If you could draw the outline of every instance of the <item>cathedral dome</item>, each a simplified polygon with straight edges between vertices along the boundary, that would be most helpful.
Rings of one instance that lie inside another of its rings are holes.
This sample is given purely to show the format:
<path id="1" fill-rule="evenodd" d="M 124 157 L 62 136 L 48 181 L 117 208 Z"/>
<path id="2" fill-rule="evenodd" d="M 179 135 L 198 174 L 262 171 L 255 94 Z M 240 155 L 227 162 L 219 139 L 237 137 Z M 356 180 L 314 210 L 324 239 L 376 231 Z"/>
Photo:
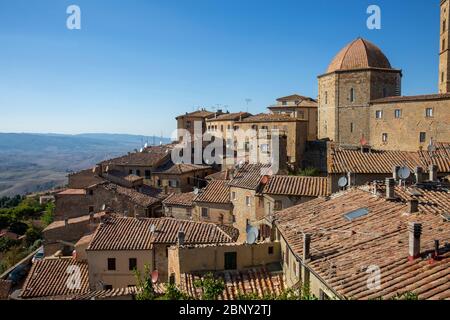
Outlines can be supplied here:
<path id="1" fill-rule="evenodd" d="M 328 67 L 327 73 L 343 70 L 348 70 L 372 68 L 392 69 L 390 62 L 381 50 L 374 44 L 362 38 L 358 38 L 342 49 L 336 56 Z"/>

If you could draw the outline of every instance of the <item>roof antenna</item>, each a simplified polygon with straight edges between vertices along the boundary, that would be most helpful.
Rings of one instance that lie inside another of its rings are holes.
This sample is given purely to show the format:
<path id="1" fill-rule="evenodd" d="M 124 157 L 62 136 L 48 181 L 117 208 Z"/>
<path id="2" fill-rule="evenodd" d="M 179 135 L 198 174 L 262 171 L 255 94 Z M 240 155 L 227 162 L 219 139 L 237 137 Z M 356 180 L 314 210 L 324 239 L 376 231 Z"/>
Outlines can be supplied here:
<path id="1" fill-rule="evenodd" d="M 250 102 L 251 104 L 252 100 L 251 98 L 247 98 L 245 99 L 246 105 L 246 111 L 247 113 L 249 108 L 248 107 L 248 106 Z"/>

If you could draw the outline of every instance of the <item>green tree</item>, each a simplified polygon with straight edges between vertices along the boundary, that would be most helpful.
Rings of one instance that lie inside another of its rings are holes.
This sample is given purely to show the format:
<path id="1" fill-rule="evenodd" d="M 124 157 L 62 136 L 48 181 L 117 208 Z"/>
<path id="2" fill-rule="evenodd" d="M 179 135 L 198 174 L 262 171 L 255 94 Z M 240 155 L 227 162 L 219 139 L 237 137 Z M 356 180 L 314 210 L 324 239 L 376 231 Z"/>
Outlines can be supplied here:
<path id="1" fill-rule="evenodd" d="M 46 206 L 45 211 L 41 218 L 41 220 L 44 226 L 45 227 L 49 225 L 54 221 L 54 217 L 55 205 L 53 202 L 49 202 Z"/>
<path id="2" fill-rule="evenodd" d="M 36 241 L 41 239 L 42 238 L 42 234 L 41 231 L 33 227 L 29 227 L 31 228 L 28 228 L 25 234 L 25 241 L 27 246 L 32 246 Z"/>
<path id="3" fill-rule="evenodd" d="M 146 264 L 144 267 L 144 271 L 143 275 L 139 270 L 135 269 L 134 272 L 136 280 L 136 285 L 137 289 L 136 300 L 153 300 L 156 298 L 156 294 L 153 287 L 152 279 L 151 275 L 150 266 Z"/>
<path id="4" fill-rule="evenodd" d="M 194 281 L 194 286 L 197 288 L 201 288 L 202 290 L 202 300 L 217 300 L 221 294 L 222 294 L 225 289 L 225 285 L 223 280 L 221 279 L 216 279 L 213 275 L 212 273 L 208 273 L 202 279 Z"/>
<path id="5" fill-rule="evenodd" d="M 183 292 L 179 290 L 177 286 L 175 284 L 171 283 L 167 283 L 165 287 L 165 293 L 161 298 L 161 300 L 191 300 L 189 296 Z"/>

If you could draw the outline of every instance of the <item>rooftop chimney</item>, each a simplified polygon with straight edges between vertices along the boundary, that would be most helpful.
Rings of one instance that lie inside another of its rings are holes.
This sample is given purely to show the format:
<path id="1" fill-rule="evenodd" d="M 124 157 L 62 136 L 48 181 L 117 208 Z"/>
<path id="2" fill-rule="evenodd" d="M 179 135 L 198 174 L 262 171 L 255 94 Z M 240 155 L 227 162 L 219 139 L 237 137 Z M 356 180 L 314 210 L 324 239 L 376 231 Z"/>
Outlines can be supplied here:
<path id="1" fill-rule="evenodd" d="M 430 165 L 429 168 L 429 180 L 433 182 L 435 182 L 437 181 L 437 177 L 438 167 L 435 165 Z"/>
<path id="2" fill-rule="evenodd" d="M 422 224 L 420 223 L 415 222 L 411 222 L 408 227 L 409 237 L 409 260 L 413 260 L 419 257 L 420 255 L 420 243 L 422 231 Z"/>
<path id="3" fill-rule="evenodd" d="M 408 202 L 408 213 L 412 214 L 420 212 L 419 211 L 418 205 L 419 207 L 419 201 L 416 199 L 410 199 Z"/>
<path id="4" fill-rule="evenodd" d="M 304 233 L 303 236 L 303 262 L 306 262 L 310 260 L 310 248 L 311 238 L 311 234 Z"/>
<path id="5" fill-rule="evenodd" d="M 386 178 L 386 199 L 391 200 L 395 199 L 395 179 L 393 178 Z"/>
<path id="6" fill-rule="evenodd" d="M 393 178 L 395 181 L 399 180 L 398 173 L 398 172 L 400 168 L 400 166 L 394 166 L 393 169 L 392 174 L 393 172 Z"/>
<path id="7" fill-rule="evenodd" d="M 347 175 L 348 182 L 347 187 L 352 187 L 355 183 L 355 176 L 352 172 L 348 172 Z"/>
<path id="8" fill-rule="evenodd" d="M 422 183 L 423 181 L 423 171 L 424 171 L 422 167 L 416 167 L 415 170 L 416 183 L 419 184 L 417 183 Z"/>
<path id="9" fill-rule="evenodd" d="M 439 249 L 440 245 L 439 240 L 434 240 L 434 255 L 435 259 L 437 257 L 439 257 Z"/>
<path id="10" fill-rule="evenodd" d="M 65 218 L 64 221 L 64 226 L 67 227 L 69 223 L 69 219 L 67 218 Z"/>
<path id="11" fill-rule="evenodd" d="M 185 233 L 183 231 L 179 231 L 178 234 L 178 245 L 182 246 L 183 244 L 184 246 L 185 237 Z"/>

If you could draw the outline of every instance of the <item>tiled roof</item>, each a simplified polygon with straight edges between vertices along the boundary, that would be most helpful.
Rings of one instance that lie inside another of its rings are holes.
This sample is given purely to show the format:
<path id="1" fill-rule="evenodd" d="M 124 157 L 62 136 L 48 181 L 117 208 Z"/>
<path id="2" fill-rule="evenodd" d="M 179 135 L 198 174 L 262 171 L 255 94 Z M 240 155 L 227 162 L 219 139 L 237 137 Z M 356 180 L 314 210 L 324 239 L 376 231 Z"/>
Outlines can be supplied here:
<path id="1" fill-rule="evenodd" d="M 8 299 L 12 286 L 12 281 L 0 279 L 0 300 L 4 300 Z"/>
<path id="2" fill-rule="evenodd" d="M 236 122 L 239 123 L 244 123 L 263 122 L 288 122 L 303 121 L 303 120 L 296 118 L 289 116 L 291 115 L 283 114 L 272 114 L 260 113 L 260 114 L 252 116 L 246 118 L 241 121 Z"/>
<path id="3" fill-rule="evenodd" d="M 87 263 L 80 262 L 70 258 L 53 258 L 51 259 L 45 259 L 34 263 L 29 273 L 22 289 L 20 297 L 24 299 L 40 298 L 62 296 L 70 296 L 85 293 L 89 291 L 89 286 L 88 267 Z M 79 268 L 80 282 L 80 286 L 77 290 L 70 287 L 71 282 L 70 281 L 74 271 L 69 269 L 69 267 L 75 267 Z"/>
<path id="4" fill-rule="evenodd" d="M 309 97 L 303 96 L 296 94 L 295 94 L 288 96 L 279 98 L 276 100 L 280 102 L 285 101 L 299 101 L 306 100 L 314 102 L 318 102 L 317 101 Z"/>
<path id="5" fill-rule="evenodd" d="M 84 195 L 86 194 L 86 190 L 84 189 L 67 189 L 63 191 L 58 193 L 57 195 Z"/>
<path id="6" fill-rule="evenodd" d="M 222 279 L 225 284 L 225 289 L 219 299 L 222 300 L 236 300 L 239 295 L 248 294 L 256 294 L 260 297 L 271 294 L 278 295 L 284 291 L 285 287 L 282 273 L 269 273 L 265 268 L 253 268 L 253 269 L 238 271 L 224 271 L 214 273 L 214 277 Z M 202 288 L 198 288 L 194 286 L 195 281 L 203 279 L 205 273 L 194 273 L 181 274 L 181 278 L 180 289 L 196 300 L 202 298 Z"/>
<path id="7" fill-rule="evenodd" d="M 218 203 L 224 204 L 231 203 L 230 198 L 230 193 L 229 182 L 225 180 L 214 180 L 209 182 L 207 186 L 202 190 L 199 193 L 194 200 L 195 202 Z"/>
<path id="8" fill-rule="evenodd" d="M 311 261 L 307 263 L 308 267 L 342 298 L 361 299 L 390 298 L 406 292 L 414 292 L 422 299 L 450 299 L 449 281 L 450 271 L 450 247 L 441 247 L 441 260 L 433 261 L 426 257 L 434 249 L 434 240 L 440 240 L 441 245 L 450 242 L 450 224 L 437 215 L 426 211 L 419 214 L 407 214 L 407 204 L 401 201 L 389 201 L 381 197 L 360 189 L 352 189 L 335 195 L 330 199 L 320 198 L 277 212 L 276 226 L 300 261 L 303 253 L 303 233 L 311 233 Z M 421 250 L 421 257 L 411 262 L 408 259 L 409 236 L 408 225 L 412 222 L 422 223 Z M 378 266 L 381 271 L 381 288 L 368 288 L 367 283 L 370 275 L 367 271 L 369 266 Z M 368 214 L 351 220 L 346 219 L 344 215 L 362 208 L 367 209 Z"/>
<path id="9" fill-rule="evenodd" d="M 363 153 L 358 149 L 346 149 L 333 146 L 330 146 L 328 164 L 328 173 L 345 173 L 349 172 L 356 173 L 380 173 L 384 174 L 391 173 L 395 166 L 406 166 L 413 170 L 418 166 L 422 167 L 427 172 L 429 165 L 434 164 L 438 166 L 438 172 L 450 172 L 450 161 L 448 161 L 450 154 L 450 144 L 435 143 L 437 149 L 433 152 L 423 151 L 417 152 L 395 151 L 385 151 L 373 150 L 367 153 Z"/>
<path id="10" fill-rule="evenodd" d="M 161 198 L 151 196 L 137 191 L 131 188 L 126 188 L 116 184 L 110 183 L 99 185 L 106 190 L 126 197 L 132 202 L 143 207 L 148 207 L 157 203 L 161 201 Z"/>
<path id="11" fill-rule="evenodd" d="M 268 194 L 280 195 L 295 196 L 307 196 L 316 197 L 325 196 L 329 195 L 329 179 L 325 177 L 313 177 L 293 176 L 289 176 L 275 175 L 271 176 L 269 181 L 263 190 L 263 193 Z"/>
<path id="12" fill-rule="evenodd" d="M 207 122 L 220 121 L 238 121 L 253 115 L 247 112 L 239 112 L 237 113 L 228 113 L 211 118 L 207 120 Z"/>
<path id="13" fill-rule="evenodd" d="M 69 225 L 86 222 L 90 220 L 91 219 L 90 215 L 84 215 L 82 216 L 73 218 L 66 220 Z M 65 221 L 63 220 L 58 220 L 53 222 L 49 225 L 42 231 L 47 231 L 64 227 L 65 225 Z M 104 212 L 98 212 L 100 213 L 95 213 L 93 218 L 97 221 L 98 221 L 106 215 L 106 213 Z"/>
<path id="14" fill-rule="evenodd" d="M 111 218 L 102 223 L 95 232 L 94 237 L 87 250 L 150 250 L 155 243 L 173 244 L 177 243 L 178 235 L 179 230 L 185 232 L 185 244 L 191 244 L 214 243 L 230 243 L 236 241 L 238 234 L 236 229 L 229 227 L 216 225 L 212 223 L 198 222 L 165 218 L 145 218 L 141 219 L 131 218 Z M 150 229 L 153 224 L 157 230 L 152 233 Z"/>
<path id="15" fill-rule="evenodd" d="M 211 112 L 206 110 L 201 109 L 203 110 L 199 110 L 189 113 L 186 112 L 186 113 L 177 117 L 176 119 L 184 117 L 194 117 L 205 118 L 209 118 L 215 115 L 215 112 Z"/>
<path id="16" fill-rule="evenodd" d="M 230 170 L 222 170 L 224 171 L 217 172 L 209 175 L 204 178 L 207 180 L 229 180 L 230 178 Z"/>
<path id="17" fill-rule="evenodd" d="M 175 206 L 192 207 L 193 205 L 193 201 L 196 196 L 193 192 L 188 192 L 190 193 L 173 193 L 166 198 L 163 202 L 164 205 Z"/>
<path id="18" fill-rule="evenodd" d="M 337 71 L 359 69 L 374 68 L 391 69 L 391 65 L 389 61 L 382 51 L 374 44 L 362 38 L 358 38 L 342 49 L 336 56 L 328 67 L 327 73 L 331 73 Z"/>
<path id="19" fill-rule="evenodd" d="M 137 294 L 139 292 L 138 291 L 137 287 L 133 286 L 134 287 L 119 288 L 115 288 L 108 290 L 104 290 L 90 291 L 90 292 L 78 295 L 72 298 L 72 300 L 105 300 L 114 298 L 127 297 L 131 297 Z"/>
<path id="20" fill-rule="evenodd" d="M 450 93 L 446 93 L 444 94 L 433 94 L 427 95 L 405 96 L 395 96 L 383 98 L 378 99 L 370 101 L 370 103 L 375 104 L 394 102 L 409 102 L 420 101 L 441 100 L 445 100 L 450 99 Z"/>
<path id="21" fill-rule="evenodd" d="M 237 170 L 236 174 L 234 176 L 229 185 L 232 187 L 237 187 L 256 190 L 260 183 L 262 176 L 267 175 L 270 167 L 269 165 L 255 164 L 244 164 L 241 168 Z"/>
<path id="22" fill-rule="evenodd" d="M 167 157 L 169 157 L 173 146 L 171 145 L 164 145 L 162 146 L 158 146 L 150 147 L 146 148 L 144 152 L 138 152 L 130 153 L 121 157 L 116 158 L 104 161 L 101 165 L 105 165 L 138 166 L 154 166 L 158 164 Z"/>
<path id="23" fill-rule="evenodd" d="M 211 169 L 211 167 L 209 166 L 204 165 L 186 164 L 183 163 L 179 164 L 174 164 L 174 163 L 170 161 L 165 164 L 157 168 L 154 172 L 156 174 L 165 174 L 176 175 L 193 172 L 203 170 Z"/>

